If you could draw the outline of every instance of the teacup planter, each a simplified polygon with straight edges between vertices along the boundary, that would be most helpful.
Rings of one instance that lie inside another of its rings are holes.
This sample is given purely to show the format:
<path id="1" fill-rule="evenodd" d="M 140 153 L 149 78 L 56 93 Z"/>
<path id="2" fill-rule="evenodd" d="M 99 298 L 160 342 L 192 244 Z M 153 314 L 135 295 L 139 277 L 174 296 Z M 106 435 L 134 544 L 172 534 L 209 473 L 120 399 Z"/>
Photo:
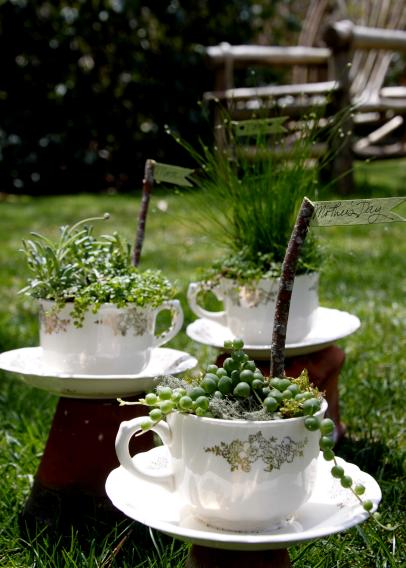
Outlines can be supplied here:
<path id="1" fill-rule="evenodd" d="M 42 235 L 34 234 L 31 240 L 23 242 L 27 262 L 33 276 L 22 291 L 39 300 L 40 336 L 44 364 L 55 371 L 72 374 L 137 374 L 143 371 L 149 363 L 152 349 L 166 343 L 177 334 L 183 324 L 183 313 L 179 302 L 174 299 L 175 290 L 172 285 L 159 271 L 149 270 L 141 271 L 131 263 L 130 246 L 117 234 L 95 237 L 88 222 L 97 219 L 88 219 L 70 227 L 61 227 L 59 238 L 53 241 Z M 167 330 L 158 336 L 155 331 L 157 316 L 164 310 L 170 310 L 171 321 Z"/>
<path id="2" fill-rule="evenodd" d="M 276 300 L 279 287 L 279 278 L 264 278 L 244 284 L 239 284 L 238 281 L 227 278 L 220 278 L 219 283 L 213 286 L 208 282 L 191 282 L 188 289 L 188 301 L 192 310 L 197 316 L 221 323 L 230 329 L 234 336 L 242 339 L 246 345 L 270 345 L 276 304 Z M 286 339 L 288 343 L 294 343 L 300 341 L 311 331 L 317 309 L 319 305 L 318 293 L 319 273 L 310 273 L 300 275 L 296 277 L 293 289 Z M 210 290 L 224 305 L 224 311 L 210 311 L 204 308 L 198 303 L 200 294 L 206 290 Z"/>
<path id="3" fill-rule="evenodd" d="M 201 212 L 209 222 L 195 221 L 195 230 L 203 229 L 205 238 L 211 235 L 219 253 L 209 267 L 203 267 L 203 277 L 195 278 L 189 288 L 188 298 L 191 309 L 198 317 L 224 324 L 234 337 L 242 338 L 247 346 L 270 346 L 276 299 L 286 247 L 304 195 L 311 197 L 317 195 L 318 179 L 317 167 L 308 167 L 313 151 L 313 142 L 320 132 L 320 123 L 304 121 L 304 130 L 287 145 L 280 119 L 271 126 L 260 121 L 243 121 L 237 124 L 225 120 L 223 128 L 232 152 L 220 151 L 203 146 L 200 152 L 181 141 L 199 165 L 196 181 L 202 201 Z M 319 307 L 318 286 L 323 260 L 322 249 L 315 235 L 310 235 L 302 249 L 298 264 L 291 303 L 287 334 L 287 343 L 299 343 L 311 332 Z M 201 291 L 210 290 L 224 305 L 223 311 L 216 313 L 205 309 Z M 245 152 L 252 143 L 256 153 L 248 158 Z M 271 152 L 273 143 L 284 152 Z M 208 329 L 215 327 L 204 321 L 202 327 L 206 324 Z"/>
<path id="4" fill-rule="evenodd" d="M 80 327 L 76 327 L 72 314 L 73 304 L 67 304 L 60 310 L 56 309 L 54 302 L 41 300 L 39 313 L 40 325 L 40 345 L 43 350 L 43 361 L 50 368 L 62 372 L 77 374 L 137 374 L 143 371 L 149 363 L 152 349 L 166 343 L 178 333 L 183 323 L 183 313 L 178 299 L 165 301 L 157 308 L 130 306 L 119 308 L 112 304 L 103 304 L 95 314 L 90 309 L 85 313 Z M 164 310 L 170 311 L 172 320 L 169 329 L 159 335 L 154 334 L 157 315 Z"/>
<path id="5" fill-rule="evenodd" d="M 142 460 L 131 459 L 128 449 L 129 439 L 142 429 L 145 418 L 141 417 L 121 424 L 117 439 L 117 454 L 121 463 L 127 470 L 157 482 L 170 480 L 173 488 L 191 509 L 192 514 L 209 525 L 219 529 L 242 531 L 261 531 L 274 529 L 289 521 L 295 513 L 310 497 L 316 479 L 319 451 L 319 433 L 306 430 L 303 417 L 262 421 L 224 420 L 174 412 L 168 415 L 166 422 L 159 422 L 150 428 L 159 435 L 168 450 L 172 472 L 151 474 L 151 470 L 145 471 Z M 321 408 L 314 416 L 321 419 L 328 405 L 323 400 Z"/>

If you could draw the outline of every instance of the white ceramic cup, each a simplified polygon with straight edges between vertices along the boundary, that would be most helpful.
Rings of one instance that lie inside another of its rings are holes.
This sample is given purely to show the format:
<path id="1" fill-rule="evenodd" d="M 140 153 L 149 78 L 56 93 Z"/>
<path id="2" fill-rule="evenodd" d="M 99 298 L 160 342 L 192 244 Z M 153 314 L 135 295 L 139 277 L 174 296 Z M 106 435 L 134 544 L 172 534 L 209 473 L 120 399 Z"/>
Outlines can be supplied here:
<path id="1" fill-rule="evenodd" d="M 315 481 L 319 452 L 319 431 L 311 432 L 304 428 L 304 417 L 269 421 L 221 420 L 174 412 L 167 416 L 167 422 L 159 422 L 151 429 L 157 433 L 168 450 L 170 457 L 170 472 L 146 469 L 143 460 L 131 457 L 128 448 L 131 437 L 141 431 L 140 425 L 146 417 L 139 417 L 121 424 L 116 439 L 116 452 L 121 465 L 130 472 L 156 483 L 172 481 L 171 486 L 196 517 L 213 527 L 226 530 L 249 531 L 261 531 L 283 526 L 310 497 Z M 322 418 L 328 405 L 323 400 L 322 408 L 316 415 Z"/>
<path id="2" fill-rule="evenodd" d="M 43 350 L 43 362 L 53 370 L 74 374 L 91 374 L 95 375 L 112 374 L 120 375 L 141 373 L 149 363 L 152 349 L 166 343 L 178 333 L 183 323 L 183 311 L 178 300 L 164 301 L 157 309 L 132 306 L 120 309 L 111 304 L 102 305 L 95 315 L 90 310 L 86 312 L 83 326 L 78 328 L 74 326 L 71 315 L 72 305 L 67 305 L 60 311 L 55 311 L 53 302 L 40 301 L 40 345 Z M 154 334 L 157 315 L 164 310 L 169 310 L 171 314 L 171 325 L 165 332 L 159 335 Z"/>
<path id="3" fill-rule="evenodd" d="M 188 301 L 192 310 L 197 316 L 218 322 L 228 327 L 235 337 L 243 339 L 246 345 L 258 346 L 271 344 L 276 301 L 279 285 L 279 279 L 262 279 L 249 285 L 241 286 L 233 280 L 223 278 L 218 286 L 214 287 L 212 291 L 217 298 L 224 303 L 224 311 L 213 312 L 205 309 L 198 304 L 198 296 L 202 291 L 207 290 L 207 285 L 203 282 L 193 282 L 189 284 L 188 293 Z M 318 289 L 319 273 L 310 273 L 296 276 L 292 294 L 286 338 L 287 343 L 293 343 L 301 341 L 311 330 L 319 303 L 318 296 Z"/>

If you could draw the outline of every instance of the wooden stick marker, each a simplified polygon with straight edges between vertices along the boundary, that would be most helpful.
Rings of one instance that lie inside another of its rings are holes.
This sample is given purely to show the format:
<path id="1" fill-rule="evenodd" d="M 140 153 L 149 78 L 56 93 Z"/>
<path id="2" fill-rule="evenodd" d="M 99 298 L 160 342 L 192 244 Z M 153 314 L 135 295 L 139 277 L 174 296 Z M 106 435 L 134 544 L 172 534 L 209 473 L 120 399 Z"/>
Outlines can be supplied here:
<path id="1" fill-rule="evenodd" d="M 150 198 L 154 182 L 154 169 L 156 162 L 153 160 L 147 160 L 145 165 L 142 197 L 135 242 L 133 257 L 133 265 L 137 267 L 139 266 L 140 258 L 145 235 L 146 222 Z"/>
<path id="2" fill-rule="evenodd" d="M 314 212 L 314 205 L 306 196 L 303 201 L 297 217 L 296 222 L 289 241 L 282 266 L 282 270 L 276 303 L 271 350 L 271 366 L 270 377 L 283 377 L 285 373 L 284 367 L 285 361 L 284 353 L 289 312 L 298 259 L 307 235 L 312 217 Z"/>

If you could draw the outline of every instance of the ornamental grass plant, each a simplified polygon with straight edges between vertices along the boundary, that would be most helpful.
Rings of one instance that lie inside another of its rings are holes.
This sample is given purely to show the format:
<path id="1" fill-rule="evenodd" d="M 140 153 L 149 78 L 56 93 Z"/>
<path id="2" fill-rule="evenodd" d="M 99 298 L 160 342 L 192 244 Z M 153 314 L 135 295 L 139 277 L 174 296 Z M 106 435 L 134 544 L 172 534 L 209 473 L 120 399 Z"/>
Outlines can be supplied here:
<path id="1" fill-rule="evenodd" d="M 329 156 L 313 160 L 313 150 L 319 137 L 333 135 L 333 128 L 330 132 L 313 116 L 305 118 L 303 130 L 287 138 L 285 130 L 278 122 L 275 127 L 276 132 L 269 135 L 261 133 L 249 136 L 239 136 L 236 124 L 225 119 L 224 126 L 230 141 L 225 149 L 209 148 L 202 144 L 200 150 L 196 150 L 183 140 L 176 138 L 186 149 L 198 165 L 195 182 L 202 202 L 200 228 L 206 234 L 211 229 L 210 236 L 223 253 L 206 273 L 206 277 L 212 279 L 221 276 L 237 280 L 240 284 L 264 277 L 270 278 L 279 276 L 286 248 L 301 202 L 305 196 L 312 200 L 317 200 L 320 172 L 326 165 Z M 309 235 L 298 265 L 297 274 L 319 271 L 322 263 L 323 256 L 320 244 L 314 235 Z M 248 145 L 251 151 L 246 152 Z"/>

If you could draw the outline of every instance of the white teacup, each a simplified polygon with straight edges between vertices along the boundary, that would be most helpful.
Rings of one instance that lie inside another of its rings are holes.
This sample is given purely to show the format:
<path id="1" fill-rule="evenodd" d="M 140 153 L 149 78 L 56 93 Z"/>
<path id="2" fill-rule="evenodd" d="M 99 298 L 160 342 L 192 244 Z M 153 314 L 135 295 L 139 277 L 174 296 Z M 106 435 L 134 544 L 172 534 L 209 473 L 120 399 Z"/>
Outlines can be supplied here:
<path id="1" fill-rule="evenodd" d="M 272 333 L 276 302 L 279 286 L 279 279 L 263 279 L 248 285 L 241 286 L 234 280 L 223 278 L 218 286 L 211 290 L 217 298 L 224 303 L 224 311 L 213 312 L 205 309 L 198 304 L 198 296 L 202 291 L 207 290 L 207 285 L 203 282 L 191 282 L 188 289 L 188 301 L 192 310 L 197 316 L 215 321 L 228 327 L 235 337 L 243 339 L 246 345 L 271 345 Z M 319 273 L 313 273 L 298 275 L 295 279 L 291 301 L 286 339 L 287 343 L 293 343 L 301 341 L 311 330 L 319 303 L 318 294 Z"/>
<path id="2" fill-rule="evenodd" d="M 104 304 L 95 315 L 90 310 L 86 312 L 82 327 L 76 328 L 73 323 L 71 313 L 73 305 L 68 303 L 62 310 L 56 310 L 53 302 L 42 300 L 40 304 L 40 345 L 43 350 L 43 360 L 48 367 L 56 371 L 77 374 L 137 374 L 143 371 L 149 363 L 152 348 L 165 344 L 178 333 L 183 323 L 183 312 L 178 300 L 165 301 L 156 309 L 146 307 L 142 308 L 132 305 L 121 309 L 111 304 Z M 169 310 L 171 314 L 171 324 L 167 331 L 159 335 L 154 334 L 157 315 L 164 310 Z"/>
<path id="3" fill-rule="evenodd" d="M 128 447 L 131 437 L 141 430 L 140 425 L 146 417 L 139 417 L 121 424 L 116 439 L 116 452 L 121 465 L 130 472 L 156 483 L 172 481 L 172 488 L 186 504 L 190 506 L 194 515 L 208 525 L 225 530 L 248 531 L 269 530 L 285 524 L 310 497 L 315 482 L 319 449 L 319 431 L 311 432 L 305 429 L 303 417 L 270 421 L 221 420 L 174 412 L 167 416 L 167 422 L 159 422 L 153 428 L 169 451 L 171 472 L 146 469 L 142 459 L 131 458 Z M 323 400 L 322 408 L 315 416 L 323 417 L 328 404 Z"/>

